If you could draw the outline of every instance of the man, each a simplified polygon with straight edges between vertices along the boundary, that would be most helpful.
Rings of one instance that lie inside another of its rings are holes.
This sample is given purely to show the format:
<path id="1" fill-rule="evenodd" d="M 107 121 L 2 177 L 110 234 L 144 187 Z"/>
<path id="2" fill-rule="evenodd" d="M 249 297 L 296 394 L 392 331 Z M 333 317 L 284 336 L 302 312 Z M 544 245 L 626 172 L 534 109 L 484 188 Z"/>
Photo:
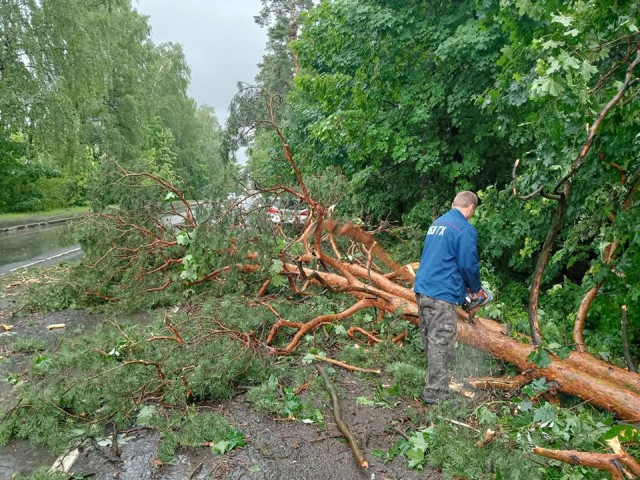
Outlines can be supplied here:
<path id="1" fill-rule="evenodd" d="M 415 278 L 414 289 L 419 310 L 420 330 L 428 362 L 428 371 L 421 400 L 428 404 L 434 404 L 443 399 L 448 393 L 448 387 L 451 376 L 451 364 L 454 352 L 457 322 L 456 306 L 462 304 L 468 288 L 472 294 L 472 298 L 476 299 L 481 287 L 477 246 L 477 231 L 468 221 L 473 215 L 479 202 L 474 192 L 462 191 L 455 196 L 450 211 L 433 222 L 426 235 L 419 268 Z"/>

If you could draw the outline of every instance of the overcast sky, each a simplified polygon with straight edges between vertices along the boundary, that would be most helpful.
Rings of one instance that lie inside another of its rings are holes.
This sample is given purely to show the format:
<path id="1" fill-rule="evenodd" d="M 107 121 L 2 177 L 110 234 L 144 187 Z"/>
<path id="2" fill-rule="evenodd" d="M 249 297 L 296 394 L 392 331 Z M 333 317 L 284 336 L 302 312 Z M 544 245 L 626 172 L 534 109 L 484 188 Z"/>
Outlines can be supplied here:
<path id="1" fill-rule="evenodd" d="M 253 17 L 259 13 L 262 5 L 260 0 L 134 0 L 133 5 L 141 14 L 149 16 L 149 23 L 152 29 L 151 35 L 154 43 L 175 42 L 183 46 L 187 62 L 191 68 L 191 82 L 190 95 L 200 104 L 206 103 L 213 106 L 221 124 L 225 121 L 228 115 L 227 111 L 230 100 L 237 91 L 237 81 L 252 83 L 258 71 L 257 65 L 262 59 L 266 43 L 266 31 L 255 24 Z"/>

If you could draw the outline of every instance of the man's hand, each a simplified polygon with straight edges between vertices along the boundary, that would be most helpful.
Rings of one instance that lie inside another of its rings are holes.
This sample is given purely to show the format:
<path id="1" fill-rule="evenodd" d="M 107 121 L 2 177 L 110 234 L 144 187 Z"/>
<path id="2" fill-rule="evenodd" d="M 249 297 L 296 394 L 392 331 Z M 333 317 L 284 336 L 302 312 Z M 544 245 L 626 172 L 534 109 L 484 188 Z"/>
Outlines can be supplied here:
<path id="1" fill-rule="evenodd" d="M 467 321 L 472 324 L 475 323 L 475 315 L 480 308 L 482 308 L 481 304 L 469 310 L 468 315 Z M 487 297 L 485 295 L 483 290 L 479 290 L 479 291 L 471 294 L 472 303 L 473 302 L 479 299 L 483 299 Z"/>

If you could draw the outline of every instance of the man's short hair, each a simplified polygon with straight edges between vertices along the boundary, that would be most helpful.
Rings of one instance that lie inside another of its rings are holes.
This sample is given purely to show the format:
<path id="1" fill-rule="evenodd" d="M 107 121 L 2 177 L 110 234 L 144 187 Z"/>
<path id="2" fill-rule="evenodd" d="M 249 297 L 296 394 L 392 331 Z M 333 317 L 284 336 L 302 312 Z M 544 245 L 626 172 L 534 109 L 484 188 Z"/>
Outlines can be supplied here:
<path id="1" fill-rule="evenodd" d="M 472 205 L 477 208 L 478 203 L 478 199 L 475 193 L 468 191 L 463 191 L 458 193 L 457 193 L 452 203 L 452 208 L 455 207 L 466 208 Z"/>

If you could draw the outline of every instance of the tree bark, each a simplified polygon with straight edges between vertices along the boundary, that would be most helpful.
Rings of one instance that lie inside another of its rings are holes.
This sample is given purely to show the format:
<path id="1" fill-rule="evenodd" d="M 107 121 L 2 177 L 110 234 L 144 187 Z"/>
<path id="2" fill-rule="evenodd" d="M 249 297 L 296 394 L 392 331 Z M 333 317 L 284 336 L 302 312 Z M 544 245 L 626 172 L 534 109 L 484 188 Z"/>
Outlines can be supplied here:
<path id="1" fill-rule="evenodd" d="M 623 305 L 621 308 L 621 321 L 622 343 L 623 350 L 624 356 L 628 366 L 629 371 L 636 373 L 637 371 L 636 367 L 631 355 L 629 348 L 627 327 L 628 325 L 627 306 Z"/>
<path id="2" fill-rule="evenodd" d="M 530 298 L 528 310 L 531 337 L 534 345 L 539 346 L 542 342 L 542 336 L 538 318 L 538 309 L 539 293 L 543 275 L 555 240 L 561 228 L 567 208 L 568 197 L 571 185 L 567 182 L 559 199 L 550 229 L 545 239 L 532 279 L 530 290 Z"/>
<path id="3" fill-rule="evenodd" d="M 574 465 L 585 466 L 595 468 L 609 472 L 613 480 L 622 480 L 626 478 L 638 478 L 640 475 L 640 464 L 623 449 L 617 440 L 606 442 L 613 448 L 614 453 L 610 454 L 587 452 L 583 452 L 572 450 L 552 450 L 536 447 L 533 449 L 533 453 L 549 458 Z"/>

